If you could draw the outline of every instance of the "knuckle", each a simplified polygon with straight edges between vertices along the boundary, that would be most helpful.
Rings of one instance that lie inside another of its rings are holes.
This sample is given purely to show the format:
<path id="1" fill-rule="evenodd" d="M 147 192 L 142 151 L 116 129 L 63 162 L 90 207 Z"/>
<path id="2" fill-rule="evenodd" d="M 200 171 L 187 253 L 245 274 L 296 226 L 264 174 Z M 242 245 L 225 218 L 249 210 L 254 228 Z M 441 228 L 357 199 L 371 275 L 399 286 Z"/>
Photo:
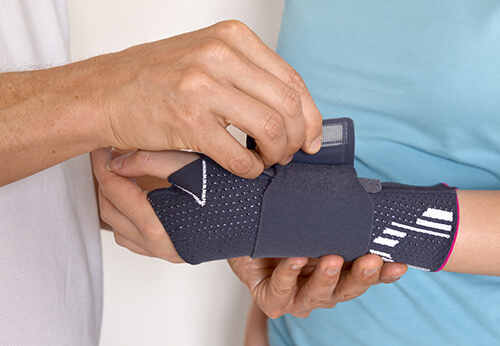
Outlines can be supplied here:
<path id="1" fill-rule="evenodd" d="M 273 310 L 266 311 L 266 315 L 270 318 L 272 319 L 276 319 L 284 315 L 284 312 L 280 309 L 271 309 Z"/>
<path id="2" fill-rule="evenodd" d="M 293 292 L 294 288 L 294 287 L 283 286 L 275 282 L 272 286 L 273 291 L 275 294 L 276 295 L 281 297 L 284 296 L 288 296 Z"/>
<path id="3" fill-rule="evenodd" d="M 234 55 L 233 51 L 226 44 L 220 40 L 214 39 L 206 39 L 199 47 L 199 55 L 203 60 L 203 62 L 212 61 L 219 61 L 223 58 Z"/>
<path id="4" fill-rule="evenodd" d="M 109 208 L 106 204 L 101 203 L 99 209 L 100 217 L 106 224 L 111 225 L 111 222 Z"/>
<path id="5" fill-rule="evenodd" d="M 299 95 L 303 95 L 307 93 L 307 88 L 305 83 L 300 75 L 295 69 L 291 69 L 289 76 L 289 78 L 288 85 L 296 91 Z"/>
<path id="6" fill-rule="evenodd" d="M 119 233 L 113 230 L 114 238 L 116 244 L 122 247 L 125 247 L 124 242 L 123 243 L 124 238 L 120 235 L 119 234 Z"/>
<path id="7" fill-rule="evenodd" d="M 315 297 L 307 296 L 309 297 L 305 297 L 305 299 L 306 305 L 310 307 L 311 308 L 315 308 L 323 305 L 328 302 L 330 297 Z"/>
<path id="8" fill-rule="evenodd" d="M 209 89 L 211 84 L 211 80 L 209 76 L 200 69 L 199 68 L 191 67 L 191 68 L 183 72 L 179 82 L 179 91 L 189 93 L 195 92 L 199 92 L 201 90 L 205 90 Z"/>
<path id="9" fill-rule="evenodd" d="M 99 215 L 102 220 L 109 225 L 111 225 L 110 223 L 111 207 L 109 203 L 104 200 L 100 195 L 99 197 Z"/>
<path id="10" fill-rule="evenodd" d="M 360 296 L 362 294 L 358 293 L 354 293 L 345 292 L 338 294 L 339 300 L 343 302 L 351 300 Z"/>
<path id="11" fill-rule="evenodd" d="M 142 235 L 146 238 L 149 243 L 153 244 L 157 244 L 161 243 L 164 239 L 164 234 L 158 230 L 158 228 L 153 226 L 153 225 L 148 224 L 141 226 L 141 231 Z"/>
<path id="12" fill-rule="evenodd" d="M 214 26 L 217 34 L 221 35 L 222 37 L 233 38 L 237 39 L 241 38 L 241 35 L 250 32 L 250 29 L 242 22 L 238 20 L 230 20 L 224 21 L 219 23 Z"/>
<path id="13" fill-rule="evenodd" d="M 336 303 L 330 302 L 326 303 L 321 307 L 325 309 L 330 309 L 335 307 L 336 305 Z"/>
<path id="14" fill-rule="evenodd" d="M 304 319 L 305 318 L 309 317 L 310 313 L 310 311 L 304 311 L 306 312 L 294 313 L 292 314 L 293 316 Z"/>
<path id="15" fill-rule="evenodd" d="M 283 136 L 284 132 L 284 125 L 282 119 L 277 112 L 273 111 L 273 112 L 267 115 L 265 120 L 263 124 L 263 129 L 266 137 L 272 140 L 275 140 Z"/>
<path id="16" fill-rule="evenodd" d="M 302 106 L 300 94 L 293 88 L 289 88 L 285 94 L 283 102 L 283 108 L 286 115 L 290 118 L 295 118 L 299 117 L 302 113 Z"/>

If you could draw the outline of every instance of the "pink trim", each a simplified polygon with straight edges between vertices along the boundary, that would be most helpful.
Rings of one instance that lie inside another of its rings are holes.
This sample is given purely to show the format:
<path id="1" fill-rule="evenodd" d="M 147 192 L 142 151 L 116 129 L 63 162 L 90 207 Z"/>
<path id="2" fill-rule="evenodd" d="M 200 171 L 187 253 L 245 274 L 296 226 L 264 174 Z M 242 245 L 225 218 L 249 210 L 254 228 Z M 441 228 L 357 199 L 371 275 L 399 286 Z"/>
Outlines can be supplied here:
<path id="1" fill-rule="evenodd" d="M 456 197 L 457 201 L 457 222 L 456 229 L 453 240 L 452 245 L 446 259 L 442 265 L 437 271 L 438 272 L 442 270 L 444 268 L 448 261 L 451 256 L 457 237 L 458 232 L 459 228 L 460 216 L 460 210 L 459 206 L 458 193 Z M 443 184 L 445 185 L 449 187 L 447 184 Z M 455 190 L 457 190 L 456 187 Z"/>

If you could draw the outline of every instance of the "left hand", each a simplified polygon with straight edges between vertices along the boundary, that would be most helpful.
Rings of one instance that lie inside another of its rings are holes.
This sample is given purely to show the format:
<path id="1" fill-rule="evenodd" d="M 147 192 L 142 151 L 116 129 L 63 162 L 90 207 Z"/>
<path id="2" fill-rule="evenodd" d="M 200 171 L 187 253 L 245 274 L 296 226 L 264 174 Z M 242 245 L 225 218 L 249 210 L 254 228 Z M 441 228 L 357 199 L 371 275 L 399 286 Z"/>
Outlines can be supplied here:
<path id="1" fill-rule="evenodd" d="M 332 308 L 338 303 L 353 299 L 365 293 L 374 284 L 395 282 L 407 271 L 407 265 L 399 263 L 384 263 L 379 256 L 368 254 L 357 259 L 351 263 L 345 265 L 342 257 L 334 255 L 324 256 L 318 259 L 298 258 L 271 259 L 267 258 L 252 259 L 248 257 L 233 258 L 228 260 L 230 266 L 243 283 L 247 285 L 251 294 L 262 311 L 271 318 L 277 318 L 287 313 L 297 317 L 305 318 L 316 308 Z"/>
<path id="2" fill-rule="evenodd" d="M 107 223 L 113 230 L 116 243 L 136 253 L 147 256 L 156 257 L 175 263 L 184 262 L 177 253 L 168 235 L 147 199 L 147 191 L 140 186 L 134 178 L 151 175 L 165 179 L 172 173 L 197 159 L 199 156 L 191 153 L 174 151 L 168 152 L 162 152 L 161 161 L 157 160 L 158 156 L 151 152 L 137 151 L 115 160 L 112 166 L 127 178 L 110 170 L 109 163 L 114 156 L 109 148 L 95 150 L 92 154 L 92 160 L 94 173 L 99 185 L 98 192 L 100 215 L 103 221 Z M 132 164 L 126 165 L 121 169 L 120 163 L 124 160 L 132 161 Z"/>

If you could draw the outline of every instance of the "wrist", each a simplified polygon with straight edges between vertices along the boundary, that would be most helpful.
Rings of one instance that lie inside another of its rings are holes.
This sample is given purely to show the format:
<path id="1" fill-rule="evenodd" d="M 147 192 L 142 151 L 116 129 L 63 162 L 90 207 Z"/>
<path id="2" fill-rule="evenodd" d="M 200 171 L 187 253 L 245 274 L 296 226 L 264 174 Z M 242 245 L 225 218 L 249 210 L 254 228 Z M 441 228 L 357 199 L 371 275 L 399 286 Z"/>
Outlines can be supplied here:
<path id="1" fill-rule="evenodd" d="M 68 158 L 97 149 L 106 145 L 102 135 L 102 121 L 98 111 L 95 89 L 93 85 L 91 74 L 83 63 L 74 63 L 44 70 L 35 71 L 32 77 L 32 83 L 38 86 L 33 96 L 40 102 L 39 106 L 45 115 L 40 120 L 48 123 L 50 136 L 59 149 L 68 152 Z"/>
<path id="2" fill-rule="evenodd" d="M 381 256 L 385 261 L 394 262 L 401 262 L 426 271 L 439 271 L 446 263 L 452 250 L 456 236 L 458 225 L 458 206 L 456 190 L 443 184 L 429 187 L 420 187 L 389 183 L 384 183 L 380 192 L 371 193 L 374 209 L 372 236 L 369 252 Z"/>

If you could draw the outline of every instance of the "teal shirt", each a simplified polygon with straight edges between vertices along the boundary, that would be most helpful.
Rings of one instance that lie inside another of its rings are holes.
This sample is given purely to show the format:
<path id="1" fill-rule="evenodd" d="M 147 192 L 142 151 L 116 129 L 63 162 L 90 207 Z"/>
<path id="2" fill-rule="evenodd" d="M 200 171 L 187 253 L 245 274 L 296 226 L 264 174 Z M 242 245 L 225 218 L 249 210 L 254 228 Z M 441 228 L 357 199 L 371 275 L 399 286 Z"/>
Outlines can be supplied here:
<path id="1" fill-rule="evenodd" d="M 356 168 L 360 176 L 417 185 L 429 185 L 441 182 L 463 189 L 500 189 L 500 2 L 491 0 L 388 0 L 384 1 L 288 0 L 285 7 L 277 52 L 302 75 L 323 115 L 328 118 L 346 116 L 354 119 L 356 128 Z M 317 309 L 305 320 L 288 315 L 268 322 L 271 345 L 491 345 L 500 343 L 500 278 L 442 272 L 427 273 L 412 269 L 396 284 L 373 286 L 364 296 L 330 309 Z"/>

